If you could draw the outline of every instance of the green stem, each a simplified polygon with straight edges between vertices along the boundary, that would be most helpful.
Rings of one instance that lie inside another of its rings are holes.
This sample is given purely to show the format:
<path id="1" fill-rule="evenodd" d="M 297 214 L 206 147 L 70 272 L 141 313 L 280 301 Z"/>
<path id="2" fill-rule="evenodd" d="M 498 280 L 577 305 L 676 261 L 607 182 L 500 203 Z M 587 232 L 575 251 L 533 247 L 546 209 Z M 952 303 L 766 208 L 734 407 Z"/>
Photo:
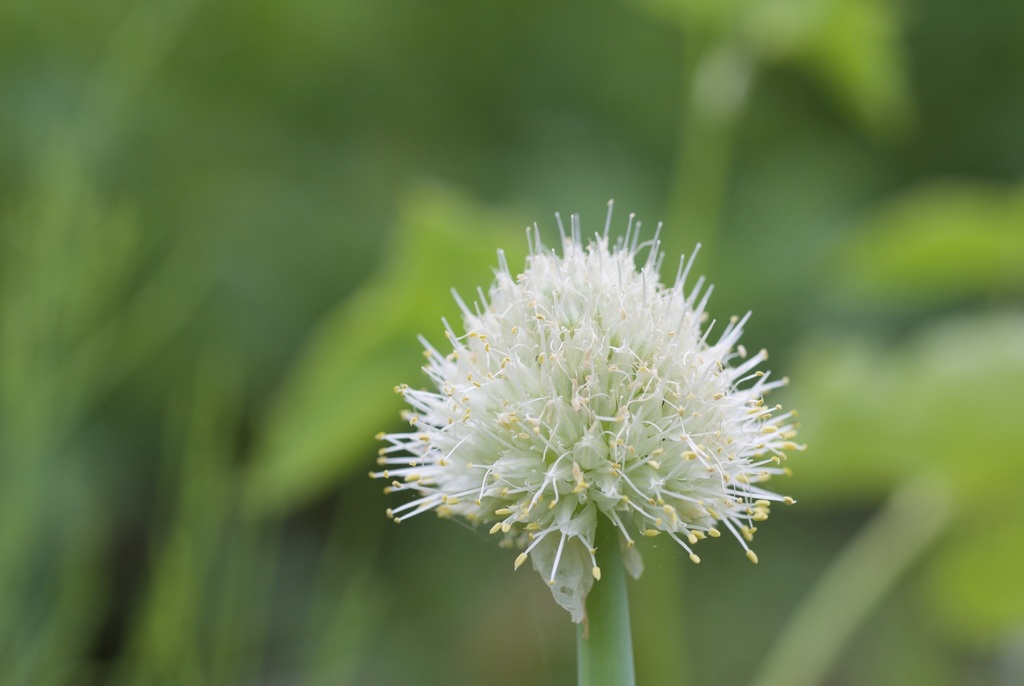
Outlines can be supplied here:
<path id="1" fill-rule="evenodd" d="M 599 520 L 597 539 L 597 561 L 601 571 L 601 580 L 595 581 L 586 601 L 586 618 L 577 628 L 578 686 L 634 686 L 635 682 L 625 570 L 616 528 L 602 516 Z"/>
<path id="2" fill-rule="evenodd" d="M 950 492 L 945 483 L 923 478 L 905 483 L 893 493 L 886 505 L 843 551 L 810 593 L 786 628 L 755 681 L 755 686 L 813 686 L 824 682 L 828 670 L 857 629 L 878 603 L 913 563 L 946 528 L 952 517 Z"/>
<path id="3" fill-rule="evenodd" d="M 682 75 L 682 99 L 678 141 L 670 190 L 670 221 L 675 231 L 685 236 L 688 246 L 700 241 L 706 259 L 715 259 L 715 240 L 720 228 L 732 170 L 738 125 L 745 112 L 747 95 L 756 65 L 746 62 L 747 56 L 738 48 L 698 30 L 684 27 L 683 36 L 685 47 Z M 735 62 L 740 72 L 727 68 L 726 80 L 738 91 L 734 102 L 722 103 L 720 95 L 711 94 L 699 83 L 716 79 L 700 72 L 723 70 L 715 62 Z"/>

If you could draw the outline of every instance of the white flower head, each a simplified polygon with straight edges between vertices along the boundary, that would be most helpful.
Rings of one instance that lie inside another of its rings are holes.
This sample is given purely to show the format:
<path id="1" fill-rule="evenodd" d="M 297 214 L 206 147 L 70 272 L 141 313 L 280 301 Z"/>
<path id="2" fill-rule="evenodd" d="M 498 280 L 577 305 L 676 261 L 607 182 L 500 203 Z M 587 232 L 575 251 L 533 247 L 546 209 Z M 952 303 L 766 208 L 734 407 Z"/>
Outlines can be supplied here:
<path id="1" fill-rule="evenodd" d="M 751 355 L 738 342 L 747 316 L 719 326 L 704 313 L 712 289 L 701 276 L 690 288 L 685 287 L 695 253 L 680 262 L 673 286 L 664 286 L 657 277 L 663 256 L 656 236 L 642 243 L 632 216 L 625 236 L 611 245 L 608 238 L 611 207 L 604 231 L 584 244 L 576 215 L 560 255 L 542 245 L 536 226 L 527 232 L 531 250 L 524 272 L 514 277 L 499 250 L 495 284 L 471 306 L 455 295 L 462 311 L 464 334 L 444 322 L 451 351 L 445 355 L 422 338 L 432 390 L 397 387 L 412 409 L 405 412 L 411 431 L 379 435 L 381 470 L 370 475 L 392 481 L 386 492 L 411 492 L 415 497 L 387 512 L 397 522 L 428 511 L 485 525 L 507 545 L 520 548 L 515 569 L 529 558 L 576 623 L 584 618 L 584 599 L 600 573 L 595 556 L 595 532 L 599 516 L 607 518 L 620 532 L 628 570 L 636 577 L 643 570 L 633 545 L 637 536 L 668 535 L 699 563 L 691 547 L 704 537 L 718 537 L 722 527 L 735 537 L 753 562 L 758 560 L 749 545 L 757 523 L 767 518 L 771 501 L 793 502 L 757 485 L 786 470 L 780 465 L 787 450 L 796 449 L 793 414 L 764 403 L 765 393 L 786 383 L 756 368 L 767 358 L 764 351 Z"/>

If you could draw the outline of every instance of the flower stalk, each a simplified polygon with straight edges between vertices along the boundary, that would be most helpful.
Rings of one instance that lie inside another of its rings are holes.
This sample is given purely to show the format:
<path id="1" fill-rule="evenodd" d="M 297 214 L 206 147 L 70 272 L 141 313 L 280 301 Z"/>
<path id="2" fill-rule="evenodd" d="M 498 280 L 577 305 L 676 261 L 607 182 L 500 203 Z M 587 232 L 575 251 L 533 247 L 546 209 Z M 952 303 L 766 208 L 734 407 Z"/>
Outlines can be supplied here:
<path id="1" fill-rule="evenodd" d="M 587 613 L 584 621 L 577 625 L 578 686 L 634 686 L 635 676 L 625 570 L 617 532 L 611 522 L 602 517 L 598 523 L 596 556 L 602 577 L 593 587 L 586 600 Z"/>

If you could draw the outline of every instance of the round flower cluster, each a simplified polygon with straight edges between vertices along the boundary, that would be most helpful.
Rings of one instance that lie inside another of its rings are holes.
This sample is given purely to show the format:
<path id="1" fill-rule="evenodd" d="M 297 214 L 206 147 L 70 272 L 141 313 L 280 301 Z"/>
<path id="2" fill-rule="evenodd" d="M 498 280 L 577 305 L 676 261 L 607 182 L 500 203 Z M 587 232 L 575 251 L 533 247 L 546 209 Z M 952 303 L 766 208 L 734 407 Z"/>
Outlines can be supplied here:
<path id="1" fill-rule="evenodd" d="M 718 327 L 704 312 L 712 289 L 701 276 L 689 290 L 685 286 L 694 258 L 681 259 L 673 286 L 664 286 L 657 277 L 662 260 L 657 235 L 641 244 L 632 216 L 625 236 L 610 246 L 607 228 L 584 245 L 576 215 L 560 255 L 542 245 L 538 230 L 528 231 L 530 253 L 524 273 L 513 276 L 501 252 L 494 285 L 471 307 L 459 298 L 465 334 L 444 323 L 452 351 L 444 354 L 422 339 L 433 390 L 398 389 L 412 409 L 405 412 L 411 431 L 377 435 L 386 444 L 377 460 L 384 470 L 370 474 L 391 481 L 386 491 L 410 491 L 415 497 L 387 512 L 397 522 L 427 511 L 486 525 L 509 546 L 520 547 L 516 569 L 528 559 L 549 584 L 556 600 L 579 622 L 584 618 L 584 599 L 600 572 L 595 559 L 595 532 L 599 516 L 607 518 L 620 532 L 628 570 L 637 577 L 642 568 L 633 545 L 635 537 L 666 535 L 699 562 L 691 547 L 705 537 L 718 537 L 722 528 L 734 536 L 754 563 L 758 559 L 748 545 L 758 522 L 767 518 L 771 501 L 793 502 L 756 485 L 787 470 L 780 465 L 786 451 L 801 448 L 794 441 L 794 414 L 765 404 L 764 394 L 785 383 L 756 368 L 767 358 L 764 350 L 751 355 L 738 342 L 747 316 Z"/>

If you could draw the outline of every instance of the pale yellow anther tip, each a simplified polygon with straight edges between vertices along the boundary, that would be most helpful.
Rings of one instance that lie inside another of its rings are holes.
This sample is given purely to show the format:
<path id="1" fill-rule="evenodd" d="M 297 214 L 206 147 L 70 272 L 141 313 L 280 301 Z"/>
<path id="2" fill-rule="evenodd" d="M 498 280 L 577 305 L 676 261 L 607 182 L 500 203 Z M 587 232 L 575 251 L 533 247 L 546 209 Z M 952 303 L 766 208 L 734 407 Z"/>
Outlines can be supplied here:
<path id="1" fill-rule="evenodd" d="M 500 524 L 500 528 L 503 533 L 507 533 L 509 532 L 511 528 L 511 524 L 507 522 L 503 522 Z"/>
<path id="2" fill-rule="evenodd" d="M 492 526 L 489 532 L 490 534 L 494 534 L 501 530 L 502 526 L 503 523 L 499 522 Z"/>
<path id="3" fill-rule="evenodd" d="M 519 555 L 516 559 L 514 565 L 514 569 L 517 570 L 528 559 L 528 555 L 524 552 Z"/>
<path id="4" fill-rule="evenodd" d="M 710 528 L 707 533 L 713 538 L 717 538 L 721 535 L 720 531 L 715 528 Z"/>
<path id="5" fill-rule="evenodd" d="M 758 558 L 756 554 L 751 550 L 747 550 L 746 555 L 752 563 L 757 564 L 758 562 Z"/>
<path id="6" fill-rule="evenodd" d="M 690 552 L 689 556 L 690 560 L 695 564 L 699 564 L 700 562 L 700 558 L 695 554 Z"/>
<path id="7" fill-rule="evenodd" d="M 601 571 L 599 567 L 595 566 L 592 569 L 592 574 L 595 580 L 600 580 L 601 578 Z"/>
<path id="8" fill-rule="evenodd" d="M 375 436 L 375 440 L 376 440 L 380 441 L 385 439 L 387 433 L 383 432 L 378 432 Z"/>

